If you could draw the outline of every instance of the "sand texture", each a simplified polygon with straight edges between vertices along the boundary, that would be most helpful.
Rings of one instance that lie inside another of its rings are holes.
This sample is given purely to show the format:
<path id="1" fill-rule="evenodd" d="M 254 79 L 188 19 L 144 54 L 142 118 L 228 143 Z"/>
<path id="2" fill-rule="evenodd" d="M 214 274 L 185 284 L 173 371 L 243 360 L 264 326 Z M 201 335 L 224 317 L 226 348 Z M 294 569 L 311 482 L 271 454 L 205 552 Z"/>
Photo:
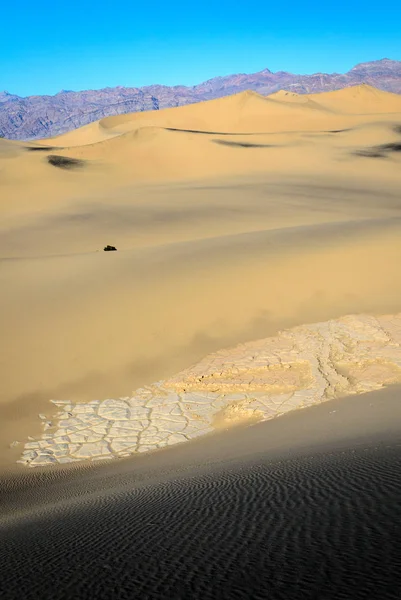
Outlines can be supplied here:
<path id="1" fill-rule="evenodd" d="M 52 139 L 30 142 L 0 141 L 0 596 L 2 600 L 128 599 L 260 599 L 391 600 L 399 597 L 400 552 L 401 336 L 401 96 L 362 85 L 335 92 L 299 96 L 285 91 L 266 97 L 250 92 L 177 108 L 109 117 Z M 109 244 L 118 251 L 102 251 Z"/>
<path id="2" fill-rule="evenodd" d="M 399 543 L 401 515 L 399 470 L 401 466 L 399 421 L 401 417 L 400 388 L 392 388 L 332 401 L 249 427 L 237 428 L 165 450 L 102 464 L 98 463 L 51 469 L 24 469 L 23 474 L 0 478 L 0 525 L 1 597 L 5 600 L 57 600 L 71 597 L 86 600 L 136 598 L 165 599 L 265 598 L 295 600 L 300 598 L 355 599 L 377 598 L 391 600 L 398 598 L 400 564 Z"/>
<path id="3" fill-rule="evenodd" d="M 0 362 L 0 461 L 7 469 L 21 457 L 22 445 L 42 437 L 40 414 L 57 426 L 59 408 L 48 400 L 67 400 L 75 411 L 88 402 L 134 397 L 138 389 L 166 381 L 218 351 L 255 340 L 276 337 L 278 332 L 309 323 L 324 323 L 348 315 L 397 315 L 401 309 L 401 229 L 400 206 L 401 172 L 401 97 L 363 85 L 334 92 L 301 96 L 283 92 L 266 97 L 250 92 L 178 108 L 110 117 L 58 137 L 37 142 L 0 141 L 0 301 L 1 327 Z M 177 422 L 176 429 L 149 430 L 149 447 L 183 439 Z M 226 403 L 220 400 L 204 419 L 204 432 Z M 308 374 L 293 377 L 296 393 L 305 393 Z M 390 367 L 386 377 L 371 367 L 366 380 L 397 377 Z M 138 446 L 136 428 L 130 439 L 118 439 L 128 451 Z M 256 418 L 266 418 L 268 407 L 254 406 Z M 103 253 L 106 244 L 116 246 L 117 252 Z M 339 386 L 348 378 L 340 369 Z M 374 348 L 369 358 L 377 361 Z M 213 393 L 205 388 L 195 393 Z M 169 388 L 172 395 L 183 391 Z"/>

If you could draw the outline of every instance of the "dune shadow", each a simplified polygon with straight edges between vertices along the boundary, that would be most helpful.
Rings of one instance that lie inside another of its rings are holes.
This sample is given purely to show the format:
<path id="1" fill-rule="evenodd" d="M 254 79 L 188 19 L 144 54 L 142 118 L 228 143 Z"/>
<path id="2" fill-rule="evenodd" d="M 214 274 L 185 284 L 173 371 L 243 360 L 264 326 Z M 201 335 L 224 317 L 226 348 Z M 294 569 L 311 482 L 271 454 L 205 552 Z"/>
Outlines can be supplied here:
<path id="1" fill-rule="evenodd" d="M 57 149 L 59 150 L 63 148 L 59 148 L 61 147 L 47 146 L 43 147 L 43 146 L 36 146 L 28 147 L 25 147 L 26 150 L 32 152 L 36 152 L 34 151 L 41 152 L 46 152 L 51 151 Z"/>
<path id="2" fill-rule="evenodd" d="M 234 147 L 251 148 L 264 148 L 277 147 L 276 145 L 270 144 L 262 144 L 247 142 L 238 142 L 226 140 L 213 139 L 212 142 L 217 144 Z"/>
<path id="3" fill-rule="evenodd" d="M 359 150 L 353 153 L 355 156 L 371 158 L 387 158 L 387 154 L 374 148 L 369 148 L 365 149 Z"/>
<path id="4" fill-rule="evenodd" d="M 385 151 L 394 152 L 401 152 L 401 143 L 399 142 L 395 143 L 391 143 L 385 144 L 379 147 Z"/>
<path id="5" fill-rule="evenodd" d="M 64 169 L 69 169 L 67 170 L 73 169 L 80 168 L 84 167 L 86 163 L 84 160 L 66 157 L 61 156 L 57 155 L 49 155 L 47 158 L 48 163 L 54 166 Z"/>
<path id="6" fill-rule="evenodd" d="M 329 133 L 334 134 L 341 133 L 353 130 L 350 128 L 344 128 L 346 129 L 333 130 L 329 130 L 324 133 Z"/>
<path id="7" fill-rule="evenodd" d="M 354 152 L 353 154 L 358 156 L 372 158 L 388 158 L 389 153 L 396 152 L 401 152 L 401 142 L 394 142 L 370 147 L 370 148 L 361 149 Z"/>
<path id="8" fill-rule="evenodd" d="M 251 136 L 264 135 L 264 132 L 239 132 L 241 133 L 235 132 L 230 132 L 208 131 L 200 130 L 184 129 L 167 127 L 165 130 L 170 131 L 186 133 L 191 133 L 203 135 L 209 135 L 232 136 Z"/>

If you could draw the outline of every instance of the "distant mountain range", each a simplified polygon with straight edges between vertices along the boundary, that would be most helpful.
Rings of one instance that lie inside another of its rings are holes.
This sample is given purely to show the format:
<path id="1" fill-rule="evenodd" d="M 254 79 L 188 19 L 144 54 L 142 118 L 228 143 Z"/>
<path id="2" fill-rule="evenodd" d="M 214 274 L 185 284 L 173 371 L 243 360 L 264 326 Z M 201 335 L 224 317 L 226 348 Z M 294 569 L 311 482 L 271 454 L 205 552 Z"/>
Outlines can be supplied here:
<path id="1" fill-rule="evenodd" d="M 21 97 L 5 92 L 0 92 L 0 136 L 10 139 L 35 139 L 53 136 L 63 133 L 107 116 L 139 111 L 156 110 L 188 104 L 224 96 L 250 89 L 264 95 L 268 95 L 281 89 L 285 89 L 302 94 L 335 90 L 354 85 L 365 83 L 383 90 L 401 94 L 401 62 L 385 58 L 381 60 L 358 64 L 345 74 L 335 74 L 318 73 L 310 75 L 297 75 L 282 71 L 274 73 L 268 69 L 252 74 L 237 74 L 214 78 L 193 87 L 153 85 L 140 88 L 132 88 L 118 87 L 76 92 L 63 90 L 54 96 L 39 96 Z"/>

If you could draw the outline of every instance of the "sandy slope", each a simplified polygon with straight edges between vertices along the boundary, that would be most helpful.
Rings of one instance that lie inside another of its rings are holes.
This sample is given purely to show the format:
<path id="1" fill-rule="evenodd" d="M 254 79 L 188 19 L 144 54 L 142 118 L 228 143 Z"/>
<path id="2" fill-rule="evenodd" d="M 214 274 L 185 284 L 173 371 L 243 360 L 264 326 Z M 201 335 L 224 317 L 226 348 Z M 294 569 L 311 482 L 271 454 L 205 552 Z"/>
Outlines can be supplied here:
<path id="1" fill-rule="evenodd" d="M 111 117 L 40 144 L 0 141 L 0 257 L 1 364 L 0 433 L 2 461 L 12 461 L 16 454 L 6 449 L 10 441 L 31 435 L 36 416 L 52 397 L 80 400 L 119 395 L 185 368 L 205 354 L 234 343 L 273 334 L 281 327 L 359 312 L 397 312 L 401 310 L 401 280 L 398 275 L 401 254 L 400 185 L 401 97 L 362 86 L 341 91 L 302 98 L 277 94 L 267 99 L 251 92 L 204 103 L 161 111 Z M 81 162 L 62 168 L 47 162 L 52 155 Z M 118 253 L 102 253 L 105 244 L 117 245 Z M 45 145 L 52 149 L 28 150 Z"/>
<path id="2" fill-rule="evenodd" d="M 60 600 L 70 596 L 81 600 L 141 597 L 160 599 L 271 598 L 275 600 L 324 597 L 329 600 L 341 598 L 394 600 L 399 597 L 400 448 L 399 421 L 401 417 L 400 390 L 396 388 L 334 401 L 247 428 L 234 429 L 163 451 L 100 465 L 87 465 L 32 473 L 27 470 L 17 476 L 0 477 L 0 557 L 2 568 L 0 590 L 3 600 Z"/>
<path id="3" fill-rule="evenodd" d="M 332 92 L 311 94 L 308 96 L 310 100 L 316 101 L 320 106 L 330 109 L 336 112 L 340 112 L 352 114 L 369 114 L 398 113 L 400 109 L 400 96 L 374 88 L 368 85 L 359 85 Z"/>

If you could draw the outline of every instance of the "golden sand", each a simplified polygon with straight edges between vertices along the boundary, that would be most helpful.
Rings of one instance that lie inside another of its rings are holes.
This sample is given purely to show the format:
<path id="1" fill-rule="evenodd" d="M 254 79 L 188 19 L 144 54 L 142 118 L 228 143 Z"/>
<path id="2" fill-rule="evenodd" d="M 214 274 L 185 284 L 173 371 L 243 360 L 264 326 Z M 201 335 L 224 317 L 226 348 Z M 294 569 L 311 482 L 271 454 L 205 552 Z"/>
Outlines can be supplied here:
<path id="1" fill-rule="evenodd" d="M 28 143 L 0 140 L 0 309 L 2 317 L 0 357 L 1 372 L 0 421 L 1 461 L 14 461 L 16 451 L 8 449 L 9 443 L 35 433 L 38 413 L 48 408 L 49 398 L 65 398 L 75 402 L 124 395 L 137 387 L 168 377 L 200 360 L 206 354 L 237 343 L 274 335 L 282 328 L 334 318 L 351 313 L 391 314 L 401 311 L 401 279 L 399 275 L 401 252 L 400 186 L 401 182 L 401 97 L 365 85 L 339 91 L 302 96 L 281 92 L 266 98 L 250 92 L 184 107 L 107 118 L 56 138 Z M 80 161 L 65 168 L 48 163 L 53 156 Z M 116 245 L 118 252 L 103 253 L 105 244 Z M 46 150 L 28 150 L 46 145 Z"/>

